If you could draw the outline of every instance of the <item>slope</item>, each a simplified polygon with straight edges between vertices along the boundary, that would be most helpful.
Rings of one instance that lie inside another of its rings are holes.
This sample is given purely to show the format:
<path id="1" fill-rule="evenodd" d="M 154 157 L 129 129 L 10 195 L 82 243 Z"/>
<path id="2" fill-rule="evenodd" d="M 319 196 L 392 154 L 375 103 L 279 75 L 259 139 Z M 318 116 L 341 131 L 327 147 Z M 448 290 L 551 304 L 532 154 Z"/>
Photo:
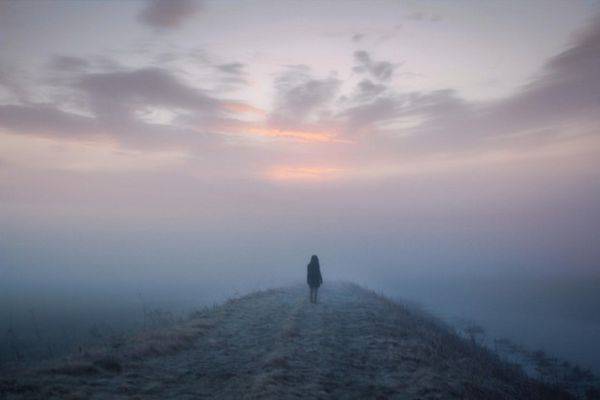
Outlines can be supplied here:
<path id="1" fill-rule="evenodd" d="M 440 323 L 353 284 L 337 283 L 323 286 L 318 304 L 309 304 L 305 287 L 301 286 L 257 292 L 207 311 L 196 313 L 188 322 L 159 331 L 142 333 L 121 344 L 72 357 L 69 361 L 58 362 L 25 371 L 14 371 L 0 380 L 0 398 L 15 399 L 341 399 L 539 399 L 568 397 L 527 378 L 515 368 L 501 362 L 491 353 L 458 337 Z"/>

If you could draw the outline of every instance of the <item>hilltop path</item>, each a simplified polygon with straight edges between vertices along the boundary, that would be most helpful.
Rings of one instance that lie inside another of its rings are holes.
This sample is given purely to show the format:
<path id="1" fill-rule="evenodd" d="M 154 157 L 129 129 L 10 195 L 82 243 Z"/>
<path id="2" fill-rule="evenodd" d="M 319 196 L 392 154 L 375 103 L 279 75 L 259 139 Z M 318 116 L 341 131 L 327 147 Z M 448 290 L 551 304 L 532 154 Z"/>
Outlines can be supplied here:
<path id="1" fill-rule="evenodd" d="M 17 379 L 0 381 L 0 392 L 9 398 L 114 399 L 418 399 L 484 398 L 488 399 L 541 398 L 540 387 L 497 361 L 487 352 L 456 337 L 435 322 L 352 284 L 330 284 L 322 287 L 318 305 L 308 303 L 307 289 L 303 286 L 258 292 L 201 313 L 180 326 L 151 334 L 139 334 L 117 349 L 90 354 L 65 364 L 27 373 Z"/>

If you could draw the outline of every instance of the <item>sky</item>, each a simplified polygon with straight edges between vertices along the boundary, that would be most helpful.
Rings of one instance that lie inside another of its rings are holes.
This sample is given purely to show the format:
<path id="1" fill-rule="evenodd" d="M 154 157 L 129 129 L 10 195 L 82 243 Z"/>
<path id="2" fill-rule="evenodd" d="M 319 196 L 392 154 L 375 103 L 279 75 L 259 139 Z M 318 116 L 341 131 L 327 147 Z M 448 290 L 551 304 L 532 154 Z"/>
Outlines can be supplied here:
<path id="1" fill-rule="evenodd" d="M 596 1 L 372 1 L 251 1 L 0 1 L 0 272 L 6 280 L 60 286 L 70 281 L 94 285 L 139 282 L 254 282 L 261 284 L 300 279 L 310 254 L 319 254 L 330 277 L 390 286 L 417 277 L 440 280 L 460 277 L 598 279 L 600 267 L 600 3 Z"/>

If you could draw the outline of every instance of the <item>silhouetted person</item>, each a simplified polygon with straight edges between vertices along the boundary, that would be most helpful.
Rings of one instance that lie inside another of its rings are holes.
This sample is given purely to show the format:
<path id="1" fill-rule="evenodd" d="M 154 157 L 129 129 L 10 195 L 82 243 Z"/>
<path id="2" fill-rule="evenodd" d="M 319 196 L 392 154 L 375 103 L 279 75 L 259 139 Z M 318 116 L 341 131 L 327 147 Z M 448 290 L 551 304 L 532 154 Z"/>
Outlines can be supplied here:
<path id="1" fill-rule="evenodd" d="M 320 266 L 318 258 L 316 255 L 312 255 L 311 259 L 307 267 L 307 282 L 310 288 L 310 299 L 311 303 L 317 303 L 317 293 L 318 289 L 323 282 L 320 270 Z"/>

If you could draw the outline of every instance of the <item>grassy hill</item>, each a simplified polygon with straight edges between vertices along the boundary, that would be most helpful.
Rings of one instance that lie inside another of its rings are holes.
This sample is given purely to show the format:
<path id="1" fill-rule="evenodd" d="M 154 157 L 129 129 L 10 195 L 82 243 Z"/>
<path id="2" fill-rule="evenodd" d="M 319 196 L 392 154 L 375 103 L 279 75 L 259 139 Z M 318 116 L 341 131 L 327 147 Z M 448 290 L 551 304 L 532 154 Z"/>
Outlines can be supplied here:
<path id="1" fill-rule="evenodd" d="M 479 346 L 459 337 L 440 322 L 352 284 L 334 283 L 321 288 L 319 304 L 308 303 L 307 289 L 303 286 L 275 289 L 255 293 L 195 314 L 187 321 L 176 326 L 139 334 L 105 348 L 84 351 L 65 360 L 59 360 L 25 370 L 5 371 L 0 379 L 0 398 L 15 399 L 365 399 L 568 399 L 568 395 L 528 378 L 516 367 L 502 362 L 493 354 Z"/>

